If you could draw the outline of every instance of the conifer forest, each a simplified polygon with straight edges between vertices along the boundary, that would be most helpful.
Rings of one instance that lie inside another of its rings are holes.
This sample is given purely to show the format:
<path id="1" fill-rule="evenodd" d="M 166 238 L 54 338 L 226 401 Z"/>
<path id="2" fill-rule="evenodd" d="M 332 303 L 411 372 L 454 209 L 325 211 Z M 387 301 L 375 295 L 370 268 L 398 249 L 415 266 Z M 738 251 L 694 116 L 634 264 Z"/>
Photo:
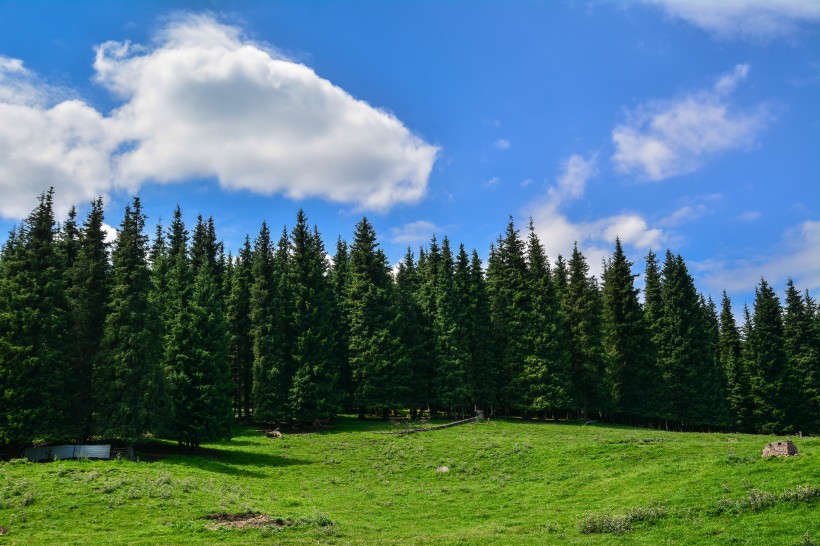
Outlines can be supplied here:
<path id="1" fill-rule="evenodd" d="M 193 448 L 204 442 L 230 438 L 234 420 L 313 424 L 343 414 L 386 417 L 390 414 L 472 416 L 478 408 L 491 416 L 515 416 L 527 419 L 585 419 L 677 430 L 724 430 L 765 433 L 820 433 L 820 305 L 790 280 L 782 300 L 764 278 L 756 288 L 753 306 L 735 310 L 725 291 L 718 302 L 699 293 L 682 257 L 669 250 L 631 261 L 617 240 L 599 278 L 591 275 L 587 258 L 576 248 L 570 256 L 548 257 L 532 225 L 520 230 L 510 219 L 482 264 L 479 254 L 444 237 L 407 252 L 397 268 L 391 268 L 366 217 L 356 223 L 353 241 L 337 240 L 330 249 L 301 209 L 291 225 L 277 234 L 267 222 L 234 253 L 226 253 L 211 220 L 200 217 L 193 226 L 185 226 L 178 206 L 169 225 L 148 226 L 138 197 L 127 207 L 115 241 L 105 241 L 103 199 L 93 202 L 85 219 L 72 210 L 66 218 L 55 218 L 51 190 L 5 240 L 0 263 L 0 444 L 104 438 L 133 443 L 151 432 Z M 644 289 L 636 288 L 636 269 L 642 271 Z"/>

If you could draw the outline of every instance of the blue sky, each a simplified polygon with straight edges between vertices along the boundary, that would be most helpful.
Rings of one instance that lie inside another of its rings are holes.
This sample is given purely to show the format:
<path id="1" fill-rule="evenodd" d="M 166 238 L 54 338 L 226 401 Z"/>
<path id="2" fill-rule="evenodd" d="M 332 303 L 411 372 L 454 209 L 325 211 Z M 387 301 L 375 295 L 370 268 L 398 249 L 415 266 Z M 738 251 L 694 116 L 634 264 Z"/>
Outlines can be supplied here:
<path id="1" fill-rule="evenodd" d="M 724 288 L 739 302 L 748 301 L 761 275 L 782 291 L 787 275 L 816 295 L 820 278 L 820 4 L 814 0 L 747 1 L 447 2 L 260 2 L 54 2 L 2 0 L 0 4 L 0 227 L 5 233 L 32 209 L 40 192 L 53 184 L 60 213 L 75 203 L 83 214 L 94 195 L 105 195 L 107 222 L 116 227 L 131 195 L 140 195 L 152 225 L 169 217 L 178 202 L 190 224 L 198 214 L 212 215 L 228 249 L 234 249 L 266 219 L 276 232 L 303 207 L 331 251 L 338 236 L 348 239 L 362 213 L 370 217 L 391 262 L 436 234 L 477 249 L 484 258 L 511 214 L 522 229 L 531 216 L 551 258 L 568 253 L 576 240 L 596 272 L 619 235 L 638 272 L 650 247 L 661 255 L 668 248 L 683 255 L 701 291 L 717 299 Z"/>

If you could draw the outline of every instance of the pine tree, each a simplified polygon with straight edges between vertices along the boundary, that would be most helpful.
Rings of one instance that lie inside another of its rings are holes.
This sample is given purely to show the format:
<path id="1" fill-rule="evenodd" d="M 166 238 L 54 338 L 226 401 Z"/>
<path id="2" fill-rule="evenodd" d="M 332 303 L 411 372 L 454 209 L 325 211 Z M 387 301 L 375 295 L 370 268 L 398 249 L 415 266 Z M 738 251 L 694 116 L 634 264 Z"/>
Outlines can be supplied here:
<path id="1" fill-rule="evenodd" d="M 251 313 L 251 287 L 253 283 L 253 274 L 252 269 L 253 259 L 250 239 L 246 236 L 243 246 L 234 264 L 227 310 L 228 329 L 230 338 L 228 356 L 234 380 L 235 413 L 246 421 L 250 420 L 251 414 L 253 375 L 253 343 Z"/>
<path id="2" fill-rule="evenodd" d="M 496 380 L 497 374 L 494 367 L 495 357 L 495 350 L 493 342 L 490 303 L 488 292 L 481 261 L 476 250 L 472 250 L 469 275 L 468 299 L 470 303 L 469 321 L 470 319 L 469 338 L 470 356 L 467 374 L 474 405 L 488 414 L 491 407 L 497 403 L 497 387 Z"/>
<path id="3" fill-rule="evenodd" d="M 459 305 L 463 298 L 459 292 L 466 292 L 466 278 L 461 278 L 460 287 L 456 285 L 454 258 L 450 246 L 448 237 L 444 237 L 441 250 L 441 259 L 436 286 L 436 313 L 434 319 L 434 328 L 436 344 L 437 366 L 435 390 L 438 403 L 451 415 L 457 412 L 463 415 L 469 396 L 466 379 L 466 362 L 468 355 L 466 328 L 466 320 Z M 466 259 L 462 276 L 466 277 Z"/>
<path id="4" fill-rule="evenodd" d="M 719 359 L 725 376 L 727 400 L 735 428 L 741 431 L 748 432 L 753 431 L 751 414 L 752 410 L 749 389 L 749 373 L 745 362 L 742 356 L 742 338 L 737 328 L 731 306 L 731 301 L 724 290 L 722 300 L 722 308 L 720 318 Z"/>
<path id="5" fill-rule="evenodd" d="M 423 340 L 423 345 L 418 348 L 426 354 L 425 359 L 412 369 L 413 375 L 415 397 L 422 408 L 428 407 L 433 414 L 439 404 L 437 387 L 438 379 L 438 373 L 441 367 L 439 363 L 438 342 L 436 332 L 436 318 L 438 314 L 438 284 L 440 280 L 441 252 L 436 236 L 434 234 L 429 245 L 428 250 L 420 249 L 418 267 L 418 279 L 416 293 L 416 297 L 421 312 L 418 318 L 419 337 Z"/>
<path id="6" fill-rule="evenodd" d="M 350 276 L 348 309 L 351 325 L 349 340 L 351 369 L 353 378 L 355 402 L 363 415 L 365 410 L 381 410 L 386 417 L 388 410 L 398 407 L 406 397 L 406 388 L 408 376 L 407 361 L 398 358 L 400 345 L 395 329 L 395 311 L 392 305 L 392 284 L 386 259 L 383 252 L 379 249 L 374 228 L 364 217 L 356 226 L 350 254 Z"/>
<path id="7" fill-rule="evenodd" d="M 661 272 L 656 254 L 650 250 L 646 257 L 644 279 L 644 315 L 650 341 L 646 346 L 644 351 L 649 363 L 654 385 L 651 391 L 651 395 L 647 402 L 648 408 L 647 417 L 659 422 L 668 420 L 672 417 L 670 400 L 660 358 L 660 350 L 663 340 L 664 307 L 661 282 Z"/>
<path id="8" fill-rule="evenodd" d="M 773 290 L 765 279 L 761 279 L 760 285 L 755 289 L 755 296 L 752 334 L 750 339 L 753 349 L 753 358 L 750 368 L 750 390 L 754 406 L 755 421 L 758 432 L 769 434 L 788 432 L 789 427 L 786 421 L 786 402 L 783 397 L 784 383 L 787 379 L 787 362 L 783 326 L 782 311 L 779 300 Z"/>
<path id="9" fill-rule="evenodd" d="M 577 413 L 586 420 L 593 412 L 598 413 L 610 409 L 610 401 L 606 382 L 602 341 L 601 308 L 601 299 L 596 277 L 589 275 L 589 267 L 584 256 L 578 249 L 576 244 L 568 264 L 569 278 L 564 298 L 564 306 L 569 329 L 569 346 L 573 387 L 576 395 Z"/>
<path id="10" fill-rule="evenodd" d="M 267 223 L 263 222 L 259 234 L 255 240 L 252 261 L 251 316 L 254 358 L 253 365 L 253 394 L 254 416 L 257 420 L 276 419 L 276 404 L 281 401 L 276 400 L 275 371 L 274 365 L 279 359 L 278 352 L 280 348 L 276 342 L 276 325 L 274 319 L 277 315 L 276 300 L 276 286 L 274 277 L 273 248 Z"/>
<path id="11" fill-rule="evenodd" d="M 306 421 L 331 418 L 336 415 L 341 405 L 341 396 L 337 389 L 338 379 L 338 369 L 335 361 L 332 296 L 332 286 L 327 276 L 327 266 L 324 247 L 317 228 L 310 232 L 304 211 L 298 210 L 296 224 L 291 233 L 291 246 L 293 250 L 289 271 L 289 285 L 293 300 L 292 331 L 294 338 L 292 353 L 294 372 L 289 391 L 290 410 L 294 418 Z"/>
<path id="12" fill-rule="evenodd" d="M 572 408 L 570 372 L 570 356 L 564 335 L 565 325 L 548 260 L 533 225 L 530 220 L 527 259 L 527 282 L 531 300 L 530 314 L 526 324 L 526 340 L 527 354 L 523 371 L 524 383 L 526 390 L 525 407 L 528 412 L 545 415 Z"/>
<path id="13" fill-rule="evenodd" d="M 91 209 L 84 223 L 79 239 L 76 257 L 68 273 L 69 283 L 68 291 L 71 345 L 73 352 L 72 395 L 74 400 L 76 436 L 81 439 L 89 438 L 93 429 L 92 417 L 93 411 L 93 375 L 94 363 L 99 357 L 105 326 L 109 293 L 110 273 L 109 252 L 103 228 L 104 215 L 102 197 L 91 203 Z"/>
<path id="14" fill-rule="evenodd" d="M 94 384 L 97 401 L 95 416 L 97 433 L 104 437 L 133 442 L 141 438 L 144 433 L 158 430 L 165 408 L 162 402 L 165 393 L 163 376 L 160 369 L 161 345 L 158 319 L 150 298 L 151 282 L 146 260 L 147 238 L 143 233 L 145 218 L 142 212 L 139 199 L 135 197 L 131 206 L 127 206 L 112 255 L 112 276 L 110 301 L 104 329 L 101 357 L 94 369 Z"/>
<path id="15" fill-rule="evenodd" d="M 820 337 L 815 327 L 813 312 L 814 305 L 807 292 L 804 297 L 796 288 L 791 278 L 787 281 L 786 304 L 784 319 L 784 341 L 788 365 L 787 380 L 789 386 L 787 390 L 788 414 L 789 422 L 799 431 L 815 433 L 820 431 L 820 417 L 817 410 L 820 406 Z"/>
<path id="16" fill-rule="evenodd" d="M 348 245 L 341 237 L 337 241 L 336 249 L 329 275 L 332 284 L 333 300 L 333 324 L 337 325 L 336 330 L 336 341 L 334 349 L 335 366 L 339 373 L 338 388 L 341 395 L 341 403 L 344 411 L 348 413 L 353 412 L 353 387 L 349 357 L 349 334 L 350 330 L 348 306 L 349 267 Z"/>
<path id="17" fill-rule="evenodd" d="M 487 275 L 492 320 L 499 361 L 498 385 L 499 391 L 499 403 L 508 411 L 520 411 L 526 409 L 523 393 L 523 366 L 527 355 L 524 332 L 530 310 L 530 302 L 527 284 L 527 269 L 523 242 L 520 237 L 511 217 L 504 234 L 491 249 Z"/>
<path id="18" fill-rule="evenodd" d="M 197 222 L 192 243 L 190 264 L 182 258 L 184 252 L 181 246 L 176 265 L 186 272 L 181 278 L 186 285 L 192 275 L 193 283 L 184 287 L 185 298 L 180 305 L 170 326 L 166 351 L 166 368 L 173 410 L 173 418 L 170 424 L 170 433 L 184 446 L 195 449 L 204 441 L 229 438 L 232 418 L 230 372 L 227 360 L 228 338 L 221 287 L 217 281 L 217 243 L 213 240 L 215 233 L 200 216 Z"/>
<path id="19" fill-rule="evenodd" d="M 399 265 L 396 277 L 395 304 L 397 316 L 397 332 L 404 357 L 407 358 L 409 382 L 406 402 L 410 409 L 411 417 L 415 419 L 419 408 L 424 408 L 429 402 L 429 398 L 425 396 L 427 371 L 429 364 L 429 356 L 434 352 L 428 330 L 423 327 L 423 312 L 417 296 L 421 280 L 415 265 L 412 250 L 408 247 L 403 261 Z"/>
<path id="20" fill-rule="evenodd" d="M 70 438 L 73 430 L 69 379 L 68 358 L 65 350 L 67 325 L 67 304 L 65 296 L 65 258 L 58 246 L 56 225 L 53 214 L 53 189 L 40 196 L 39 204 L 23 223 L 15 235 L 10 235 L 3 252 L 3 275 L 0 279 L 0 393 L 0 443 L 27 443 L 36 439 L 51 440 Z"/>
<path id="21" fill-rule="evenodd" d="M 634 279 L 638 276 L 631 273 L 632 263 L 627 260 L 619 238 L 616 238 L 614 253 L 608 263 L 603 276 L 603 308 L 604 344 L 607 360 L 607 367 L 615 410 L 624 415 L 642 419 L 654 417 L 653 393 L 661 379 L 651 359 L 652 352 L 647 350 L 651 343 L 649 331 L 638 298 L 639 291 L 634 285 Z"/>

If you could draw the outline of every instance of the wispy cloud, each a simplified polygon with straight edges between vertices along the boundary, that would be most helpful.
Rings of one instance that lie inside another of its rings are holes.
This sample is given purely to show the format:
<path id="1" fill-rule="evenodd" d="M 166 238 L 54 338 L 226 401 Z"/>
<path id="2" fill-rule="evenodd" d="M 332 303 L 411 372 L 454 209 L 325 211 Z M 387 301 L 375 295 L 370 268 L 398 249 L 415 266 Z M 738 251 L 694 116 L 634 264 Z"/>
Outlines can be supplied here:
<path id="1" fill-rule="evenodd" d="M 493 177 L 483 183 L 482 187 L 486 188 L 490 188 L 498 186 L 501 182 L 501 178 L 497 177 Z"/>
<path id="2" fill-rule="evenodd" d="M 659 6 L 668 16 L 683 20 L 708 32 L 721 39 L 742 39 L 767 41 L 772 39 L 791 36 L 803 25 L 815 25 L 820 23 L 820 2 L 813 0 L 643 0 L 647 3 Z"/>
<path id="3" fill-rule="evenodd" d="M 545 199 L 532 204 L 523 211 L 532 218 L 536 229 L 548 253 L 552 256 L 560 254 L 567 256 L 571 251 L 573 244 L 577 242 L 587 257 L 593 271 L 599 272 L 600 261 L 610 254 L 608 247 L 618 236 L 623 243 L 641 249 L 656 248 L 668 237 L 661 229 L 650 227 L 647 221 L 639 214 L 630 212 L 583 222 L 573 222 L 561 209 L 569 202 L 583 197 L 588 182 L 597 172 L 597 154 L 586 157 L 576 154 L 569 157 L 562 165 L 562 170 L 556 178 L 556 184 L 549 188 Z"/>
<path id="4" fill-rule="evenodd" d="M 432 222 L 421 220 L 406 224 L 402 226 L 390 228 L 389 240 L 391 243 L 412 245 L 429 242 L 434 234 L 442 233 L 443 229 Z"/>
<path id="5" fill-rule="evenodd" d="M 789 276 L 793 277 L 797 286 L 803 289 L 817 290 L 820 286 L 820 221 L 807 221 L 786 231 L 776 251 L 741 260 L 708 260 L 694 263 L 693 268 L 698 272 L 706 287 L 714 294 L 724 289 L 728 291 L 745 291 L 756 285 L 762 277 L 775 284 L 783 284 Z"/>
<path id="6" fill-rule="evenodd" d="M 417 202 L 427 191 L 428 178 L 440 149 L 421 140 L 391 114 L 354 98 L 301 63 L 294 62 L 266 46 L 247 39 L 238 27 L 226 25 L 208 16 L 188 15 L 179 17 L 159 32 L 149 48 L 112 40 L 96 47 L 95 80 L 122 102 L 109 116 L 39 80 L 16 59 L 0 58 L 0 157 L 7 158 L 0 162 L 0 215 L 19 218 L 32 208 L 37 193 L 53 185 L 64 204 L 87 200 L 122 186 L 132 191 L 146 182 L 170 182 L 215 177 L 222 187 L 266 194 L 280 193 L 295 199 L 319 197 L 365 209 L 386 210 L 395 204 Z"/>
<path id="7" fill-rule="evenodd" d="M 505 150 L 510 148 L 511 146 L 511 142 L 507 139 L 500 139 L 495 141 L 495 147 L 501 150 Z"/>
<path id="8" fill-rule="evenodd" d="M 708 159 L 728 150 L 747 149 L 753 145 L 759 132 L 764 128 L 769 116 L 765 108 L 761 105 L 752 111 L 739 111 L 730 104 L 730 95 L 739 83 L 748 78 L 749 66 L 741 63 L 733 71 L 720 77 L 712 88 L 686 95 L 678 99 L 649 102 L 628 113 L 626 123 L 616 126 L 611 135 L 615 149 L 612 160 L 617 171 L 628 173 L 637 173 L 655 182 L 695 171 Z"/>
<path id="9" fill-rule="evenodd" d="M 746 222 L 750 222 L 758 220 L 762 217 L 762 213 L 759 211 L 746 211 L 738 215 L 737 219 Z"/>

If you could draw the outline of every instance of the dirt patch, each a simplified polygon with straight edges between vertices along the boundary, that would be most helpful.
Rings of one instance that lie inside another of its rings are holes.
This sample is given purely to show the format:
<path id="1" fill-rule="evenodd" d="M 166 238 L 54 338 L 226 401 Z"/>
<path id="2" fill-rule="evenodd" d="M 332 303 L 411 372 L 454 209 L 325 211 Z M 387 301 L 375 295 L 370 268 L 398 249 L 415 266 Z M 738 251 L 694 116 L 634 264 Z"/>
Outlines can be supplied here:
<path id="1" fill-rule="evenodd" d="M 265 514 L 249 512 L 250 513 L 230 514 L 224 512 L 206 515 L 203 519 L 207 521 L 206 528 L 210 530 L 227 529 L 266 528 L 272 527 L 281 528 L 292 525 L 291 521 L 280 518 L 274 518 Z"/>
<path id="2" fill-rule="evenodd" d="M 0 525 L 0 537 L 9 533 L 9 529 L 5 527 Z"/>

